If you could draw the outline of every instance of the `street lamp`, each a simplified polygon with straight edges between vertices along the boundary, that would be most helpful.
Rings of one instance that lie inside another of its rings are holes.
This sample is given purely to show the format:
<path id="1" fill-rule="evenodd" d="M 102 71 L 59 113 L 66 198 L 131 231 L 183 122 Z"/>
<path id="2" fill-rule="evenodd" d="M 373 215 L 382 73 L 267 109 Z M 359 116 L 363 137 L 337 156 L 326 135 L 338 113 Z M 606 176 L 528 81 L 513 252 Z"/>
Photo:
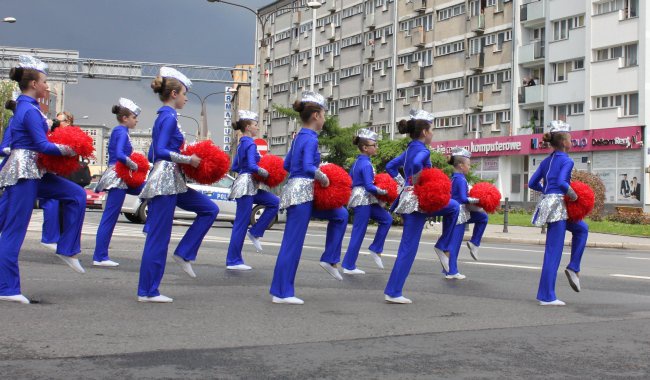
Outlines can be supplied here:
<path id="1" fill-rule="evenodd" d="M 207 98 L 212 95 L 225 94 L 225 91 L 214 92 L 209 94 L 202 98 L 197 94 L 188 90 L 188 94 L 192 94 L 198 98 L 201 105 L 201 127 L 199 130 L 198 139 L 203 140 L 207 139 L 208 133 L 207 113 L 206 102 Z M 229 92 L 237 92 L 234 88 Z"/>
<path id="2" fill-rule="evenodd" d="M 227 1 L 219 0 L 206 0 L 211 3 L 221 3 L 234 6 L 245 9 L 255 14 L 261 27 L 261 37 L 260 46 L 263 53 L 266 54 L 267 52 L 265 48 L 267 47 L 265 35 L 266 24 L 272 15 L 276 14 L 279 11 L 291 9 L 292 10 L 304 8 L 308 8 L 313 10 L 312 41 L 312 60 L 314 59 L 315 43 L 315 19 L 316 9 L 320 8 L 323 4 L 319 1 L 308 1 L 305 6 L 294 6 L 292 5 L 280 7 L 276 7 L 263 17 L 255 10 L 246 6 Z M 260 58 L 258 81 L 258 113 L 260 121 L 264 120 L 264 115 L 262 103 L 262 87 L 264 71 L 264 63 L 266 60 L 266 56 Z M 270 142 L 271 139 L 270 128 L 266 131 L 267 138 Z M 257 56 L 257 47 L 254 55 Z M 257 34 L 255 45 L 257 46 Z M 313 62 L 312 64 L 312 74 L 313 72 Z M 313 78 L 312 80 L 312 87 L 313 85 Z"/>
<path id="3" fill-rule="evenodd" d="M 15 23 L 17 21 L 16 18 L 12 17 L 6 17 L 2 19 L 2 22 L 11 23 Z"/>
<path id="4" fill-rule="evenodd" d="M 179 114 L 176 114 L 180 117 L 190 119 L 194 121 L 196 123 L 197 127 L 197 132 L 200 137 L 200 126 L 199 121 L 195 118 L 192 117 Z M 198 139 L 199 138 L 195 135 L 191 134 L 188 133 L 188 135 L 194 136 Z"/>

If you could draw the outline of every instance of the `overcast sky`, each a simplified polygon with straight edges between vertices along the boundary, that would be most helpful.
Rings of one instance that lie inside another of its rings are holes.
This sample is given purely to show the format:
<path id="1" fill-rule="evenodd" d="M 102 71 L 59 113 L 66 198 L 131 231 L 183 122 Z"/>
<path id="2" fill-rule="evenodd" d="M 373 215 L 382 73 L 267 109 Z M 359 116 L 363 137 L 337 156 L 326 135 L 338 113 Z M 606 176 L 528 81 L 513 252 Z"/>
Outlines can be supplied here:
<path id="1" fill-rule="evenodd" d="M 233 6 L 197 0 L 0 0 L 0 18 L 11 16 L 18 20 L 15 24 L 0 23 L 0 46 L 7 46 L 78 50 L 81 58 L 112 59 L 138 61 L 220 66 L 232 67 L 236 64 L 254 63 L 254 48 L 253 43 L 256 17 L 250 12 Z M 152 127 L 160 103 L 149 87 L 150 81 L 135 82 L 89 79 L 81 79 L 78 84 L 67 85 L 66 106 L 80 122 L 81 115 L 89 115 L 88 123 L 113 126 L 117 123 L 109 110 L 119 97 L 131 98 L 143 109 L 138 128 L 145 129 Z M 223 96 L 216 95 L 208 98 L 208 123 L 213 134 L 223 128 Z M 222 84 L 197 84 L 191 90 L 202 96 L 224 90 Z M 196 97 L 190 96 L 188 104 L 181 113 L 200 119 L 200 108 Z M 230 0 L 255 9 L 272 2 L 272 0 Z M 193 121 L 180 119 L 185 131 L 195 133 L 197 124 Z"/>

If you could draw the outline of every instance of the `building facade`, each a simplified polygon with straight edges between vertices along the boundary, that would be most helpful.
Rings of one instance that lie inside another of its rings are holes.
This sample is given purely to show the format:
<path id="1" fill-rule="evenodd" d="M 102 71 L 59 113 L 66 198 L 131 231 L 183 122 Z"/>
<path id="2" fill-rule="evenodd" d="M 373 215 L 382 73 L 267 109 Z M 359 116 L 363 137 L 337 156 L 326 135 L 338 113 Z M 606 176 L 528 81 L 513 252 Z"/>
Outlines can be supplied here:
<path id="1" fill-rule="evenodd" d="M 108 156 L 108 144 L 110 140 L 110 136 L 112 131 L 112 127 L 108 127 L 104 125 L 80 125 L 78 126 L 93 139 L 93 145 L 95 149 L 95 158 L 89 162 L 89 167 L 93 175 L 103 173 L 107 167 L 109 159 Z M 129 132 L 131 142 L 134 152 L 140 153 L 147 156 L 151 142 L 151 138 L 152 134 L 151 129 L 144 130 L 140 129 L 134 129 Z"/>
<path id="2" fill-rule="evenodd" d="M 527 180 L 547 152 L 540 144 L 544 124 L 553 119 L 566 120 L 577 131 L 600 130 L 576 139 L 576 168 L 599 173 L 607 186 L 607 203 L 648 205 L 649 152 L 647 147 L 645 77 L 648 54 L 645 37 L 649 10 L 646 3 L 638 0 L 376 0 L 354 1 L 328 0 L 313 14 L 311 10 L 276 9 L 306 5 L 306 0 L 280 0 L 259 9 L 260 18 L 267 20 L 264 31 L 258 24 L 259 58 L 264 64 L 263 81 L 259 94 L 263 110 L 261 117 L 272 154 L 285 155 L 299 124 L 274 110 L 273 105 L 290 106 L 302 91 L 313 88 L 329 99 L 330 114 L 338 116 L 342 126 L 363 124 L 389 138 L 398 138 L 395 121 L 407 116 L 410 108 L 423 108 L 435 116 L 434 148 L 444 150 L 454 146 L 476 146 L 477 171 L 481 176 L 495 181 L 499 188 L 515 202 L 535 201 L 536 194 L 528 193 Z M 488 155 L 480 151 L 493 148 Z"/>

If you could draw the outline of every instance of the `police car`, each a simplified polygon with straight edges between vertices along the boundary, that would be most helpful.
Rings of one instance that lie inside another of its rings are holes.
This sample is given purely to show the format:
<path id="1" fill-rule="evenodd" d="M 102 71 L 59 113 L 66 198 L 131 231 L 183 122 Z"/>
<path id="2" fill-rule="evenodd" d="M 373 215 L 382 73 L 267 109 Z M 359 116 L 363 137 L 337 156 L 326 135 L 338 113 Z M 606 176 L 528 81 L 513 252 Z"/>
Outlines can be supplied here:
<path id="1" fill-rule="evenodd" d="M 234 221 L 236 212 L 236 201 L 228 199 L 230 188 L 234 181 L 233 177 L 227 175 L 219 181 L 211 185 L 203 185 L 195 183 L 187 183 L 189 187 L 205 195 L 213 201 L 219 208 L 219 213 L 217 217 L 217 221 Z M 137 196 L 127 194 L 124 202 L 121 211 L 128 220 L 134 223 L 145 223 L 147 216 L 147 203 Z M 196 213 L 183 210 L 177 207 L 174 213 L 174 219 L 195 219 Z M 255 206 L 251 215 L 251 225 L 260 217 L 264 210 L 264 206 L 258 205 Z M 271 223 L 269 227 L 278 222 L 285 222 L 286 214 L 284 211 L 279 213 Z"/>

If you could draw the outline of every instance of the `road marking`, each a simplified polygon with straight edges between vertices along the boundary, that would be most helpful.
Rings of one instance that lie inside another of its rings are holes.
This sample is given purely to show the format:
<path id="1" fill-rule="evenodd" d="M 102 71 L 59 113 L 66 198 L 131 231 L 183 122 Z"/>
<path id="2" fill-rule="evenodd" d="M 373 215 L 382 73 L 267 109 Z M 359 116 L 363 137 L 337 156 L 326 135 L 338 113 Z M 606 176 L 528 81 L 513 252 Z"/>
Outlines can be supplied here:
<path id="1" fill-rule="evenodd" d="M 476 265 L 491 266 L 502 267 L 511 268 L 526 269 L 537 270 L 541 270 L 541 267 L 535 266 L 513 265 L 515 264 L 501 264 L 495 263 L 479 262 L 465 261 L 464 264 L 471 264 Z"/>
<path id="2" fill-rule="evenodd" d="M 626 274 L 611 274 L 609 275 L 613 277 L 626 278 L 637 279 L 650 280 L 650 277 L 646 276 L 624 275 Z"/>
<path id="3" fill-rule="evenodd" d="M 642 257 L 628 257 L 630 256 L 626 257 L 627 259 L 640 260 L 650 260 L 650 258 Z"/>

